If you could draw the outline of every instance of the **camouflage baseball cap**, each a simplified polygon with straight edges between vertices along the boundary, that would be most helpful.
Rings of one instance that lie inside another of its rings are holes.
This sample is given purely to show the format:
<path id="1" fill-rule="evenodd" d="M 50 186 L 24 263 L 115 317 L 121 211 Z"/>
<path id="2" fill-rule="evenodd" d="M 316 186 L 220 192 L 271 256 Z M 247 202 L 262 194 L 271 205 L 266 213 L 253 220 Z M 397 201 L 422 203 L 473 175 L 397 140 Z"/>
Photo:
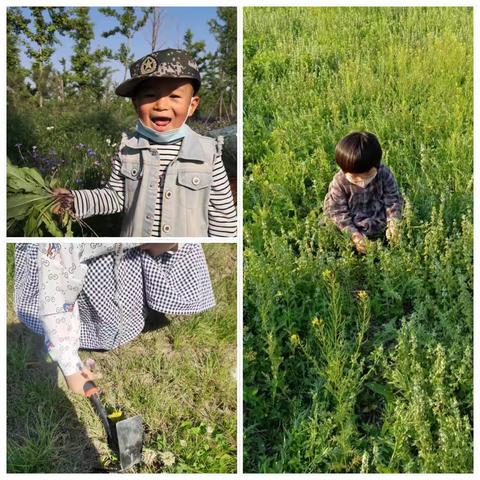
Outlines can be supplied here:
<path id="1" fill-rule="evenodd" d="M 201 83 L 201 79 L 197 64 L 193 58 L 186 51 L 178 49 L 164 49 L 146 55 L 130 65 L 130 70 L 131 78 L 123 82 L 116 88 L 115 93 L 120 96 L 127 97 L 132 97 L 137 86 L 143 81 L 150 78 L 180 78 L 191 79 L 193 83 L 195 93 L 199 90 Z"/>

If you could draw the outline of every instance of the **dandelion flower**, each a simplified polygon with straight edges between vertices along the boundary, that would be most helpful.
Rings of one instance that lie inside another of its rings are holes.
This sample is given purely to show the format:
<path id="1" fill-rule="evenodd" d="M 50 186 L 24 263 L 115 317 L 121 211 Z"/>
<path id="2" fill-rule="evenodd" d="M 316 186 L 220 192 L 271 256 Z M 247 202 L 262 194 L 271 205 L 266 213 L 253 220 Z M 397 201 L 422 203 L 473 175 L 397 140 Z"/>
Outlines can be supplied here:
<path id="1" fill-rule="evenodd" d="M 159 454 L 160 458 L 165 466 L 171 466 L 175 464 L 176 459 L 173 453 L 168 451 L 166 452 L 162 452 Z"/>
<path id="2" fill-rule="evenodd" d="M 108 418 L 113 421 L 117 421 L 123 416 L 123 412 L 120 410 L 114 410 L 113 412 L 108 415 Z"/>
<path id="3" fill-rule="evenodd" d="M 293 346 L 297 346 L 299 344 L 300 340 L 299 336 L 296 334 L 292 334 L 290 337 L 290 341 Z"/>
<path id="4" fill-rule="evenodd" d="M 149 466 L 153 465 L 155 462 L 157 458 L 157 453 L 154 449 L 144 448 L 142 454 L 142 459 L 145 464 Z"/>

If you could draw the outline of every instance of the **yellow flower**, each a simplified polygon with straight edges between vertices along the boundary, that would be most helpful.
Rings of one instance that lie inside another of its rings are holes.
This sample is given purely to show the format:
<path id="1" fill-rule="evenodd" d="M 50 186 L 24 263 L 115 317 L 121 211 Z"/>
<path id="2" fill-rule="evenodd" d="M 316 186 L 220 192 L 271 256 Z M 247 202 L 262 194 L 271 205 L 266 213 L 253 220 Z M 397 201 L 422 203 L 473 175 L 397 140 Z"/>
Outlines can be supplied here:
<path id="1" fill-rule="evenodd" d="M 123 412 L 120 410 L 114 410 L 113 412 L 108 415 L 108 418 L 114 422 L 120 420 L 123 415 Z"/>
<path id="2" fill-rule="evenodd" d="M 290 341 L 293 346 L 297 346 L 299 344 L 300 340 L 299 336 L 296 334 L 292 334 L 290 337 Z"/>
<path id="3" fill-rule="evenodd" d="M 329 281 L 332 280 L 333 276 L 333 274 L 331 270 L 327 269 L 322 272 L 322 276 L 325 281 Z"/>
<path id="4" fill-rule="evenodd" d="M 322 318 L 314 317 L 311 322 L 312 326 L 315 327 L 322 327 L 324 323 L 323 319 Z"/>
<path id="5" fill-rule="evenodd" d="M 364 290 L 360 290 L 356 292 L 357 296 L 360 301 L 364 302 L 368 301 L 369 297 L 367 292 Z"/>

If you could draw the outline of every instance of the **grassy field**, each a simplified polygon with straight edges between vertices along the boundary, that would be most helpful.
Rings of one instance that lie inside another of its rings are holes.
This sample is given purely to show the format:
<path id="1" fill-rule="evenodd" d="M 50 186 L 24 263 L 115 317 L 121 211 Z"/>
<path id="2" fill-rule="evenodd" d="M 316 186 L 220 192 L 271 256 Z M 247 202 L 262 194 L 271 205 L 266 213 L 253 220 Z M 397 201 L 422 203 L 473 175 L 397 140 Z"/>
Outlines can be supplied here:
<path id="1" fill-rule="evenodd" d="M 244 17 L 244 227 L 245 237 L 244 434 L 245 470 L 251 472 L 469 472 L 473 470 L 472 436 L 473 416 L 472 363 L 473 311 L 473 229 L 472 206 L 473 176 L 473 21 L 472 8 L 247 8 Z M 392 168 L 406 202 L 399 243 L 391 248 L 372 242 L 365 257 L 354 254 L 349 239 L 321 221 L 323 199 L 335 171 L 334 146 L 349 131 L 362 129 L 376 133 L 384 149 L 384 162 Z"/>
<path id="2" fill-rule="evenodd" d="M 136 472 L 235 472 L 236 465 L 236 254 L 234 245 L 204 245 L 217 303 L 214 309 L 198 315 L 157 319 L 137 339 L 111 352 L 80 352 L 82 358 L 94 358 L 104 378 L 97 382 L 103 390 L 105 403 L 122 409 L 127 416 L 142 415 L 146 432 L 143 462 L 132 469 Z M 7 428 L 8 433 L 7 460 L 9 472 L 90 472 L 116 468 L 115 458 L 108 449 L 104 432 L 88 401 L 69 392 L 55 364 L 48 362 L 42 348 L 42 339 L 20 324 L 12 309 L 13 269 L 13 245 L 9 245 L 8 277 Z"/>

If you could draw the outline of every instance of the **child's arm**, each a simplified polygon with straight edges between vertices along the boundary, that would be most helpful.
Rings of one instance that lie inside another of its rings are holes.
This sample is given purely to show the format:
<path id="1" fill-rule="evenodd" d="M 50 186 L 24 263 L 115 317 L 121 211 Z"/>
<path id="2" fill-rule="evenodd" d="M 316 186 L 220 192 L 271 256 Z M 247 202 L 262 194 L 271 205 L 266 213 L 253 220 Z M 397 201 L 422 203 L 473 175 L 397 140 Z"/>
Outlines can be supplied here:
<path id="1" fill-rule="evenodd" d="M 389 168 L 384 165 L 383 187 L 384 197 L 384 201 L 386 209 L 386 213 L 387 221 L 395 221 L 401 219 L 403 204 L 403 200 L 398 188 L 396 181 L 392 173 Z"/>
<path id="2" fill-rule="evenodd" d="M 213 178 L 210 195 L 208 210 L 209 223 L 208 232 L 208 236 L 225 237 L 231 237 L 236 235 L 237 229 L 237 217 L 232 195 L 228 179 L 221 155 L 217 155 L 214 165 L 213 172 Z"/>
<path id="3" fill-rule="evenodd" d="M 124 201 L 124 178 L 121 173 L 121 164 L 119 156 L 117 154 L 113 159 L 111 175 L 105 187 L 94 189 L 71 190 L 61 189 L 54 189 L 54 195 L 59 202 L 62 208 L 71 208 L 77 217 L 82 218 L 87 218 L 96 215 L 103 215 L 117 213 L 123 211 Z M 55 211 L 59 211 L 58 207 Z"/>
<path id="4" fill-rule="evenodd" d="M 349 232 L 356 249 L 360 253 L 366 253 L 366 236 L 357 229 L 352 220 L 348 205 L 346 195 L 335 177 L 330 184 L 329 189 L 324 201 L 324 212 L 340 230 Z"/>
<path id="5" fill-rule="evenodd" d="M 52 359 L 57 362 L 65 377 L 77 374 L 82 370 L 83 364 L 78 355 L 80 340 L 80 316 L 76 300 L 82 288 L 87 267 L 79 262 L 79 244 L 51 244 L 39 244 L 38 255 L 39 293 L 39 316 L 45 335 L 45 345 Z"/>
<path id="6" fill-rule="evenodd" d="M 393 175 L 388 167 L 384 166 L 383 188 L 384 194 L 384 201 L 386 209 L 387 225 L 386 236 L 390 243 L 395 243 L 399 237 L 399 232 L 397 224 L 401 217 L 403 204 L 403 200 L 400 194 L 397 184 Z"/>
<path id="7" fill-rule="evenodd" d="M 336 226 L 342 231 L 346 230 L 354 237 L 360 235 L 363 237 L 363 234 L 358 230 L 354 224 L 349 210 L 346 196 L 341 186 L 335 177 L 330 184 L 327 194 L 324 201 L 324 212 L 327 217 L 331 219 Z"/>

